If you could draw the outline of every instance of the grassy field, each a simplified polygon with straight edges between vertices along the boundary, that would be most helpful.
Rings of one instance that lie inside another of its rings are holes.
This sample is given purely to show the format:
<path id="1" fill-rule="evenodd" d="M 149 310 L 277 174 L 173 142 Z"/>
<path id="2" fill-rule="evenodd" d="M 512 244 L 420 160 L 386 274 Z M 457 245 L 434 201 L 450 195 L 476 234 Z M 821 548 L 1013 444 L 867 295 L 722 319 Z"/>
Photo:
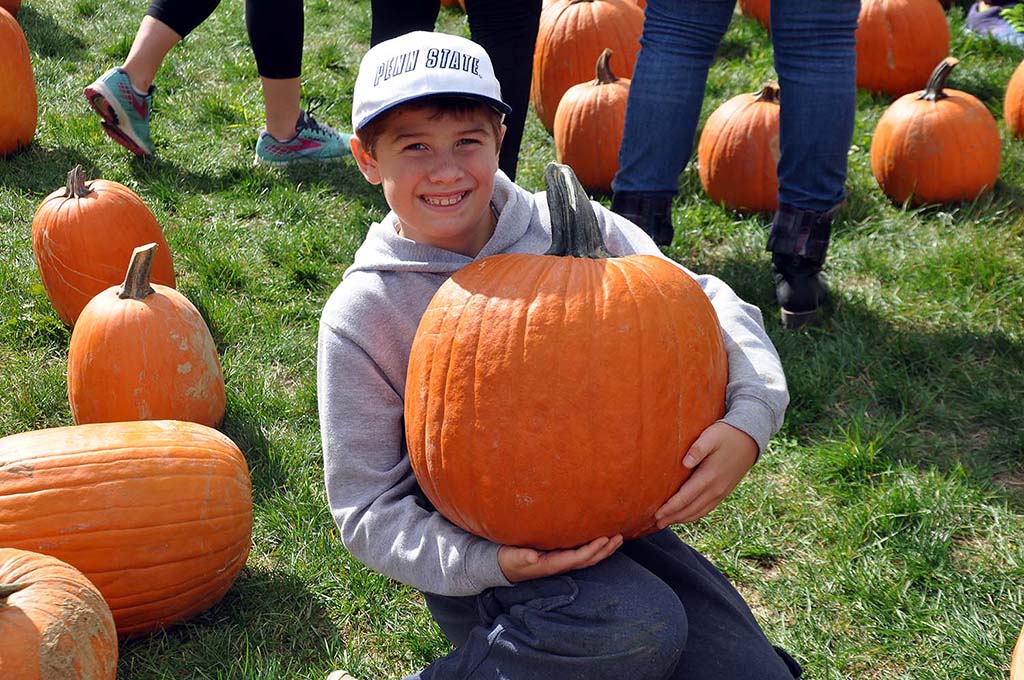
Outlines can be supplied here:
<path id="1" fill-rule="evenodd" d="M 997 117 L 1004 138 L 1002 179 L 994 192 L 971 204 L 905 210 L 884 198 L 869 172 L 871 132 L 890 99 L 861 94 L 850 162 L 849 203 L 836 226 L 828 266 L 835 307 L 823 328 L 797 332 L 779 330 L 764 242 L 766 217 L 730 214 L 706 200 L 692 165 L 683 175 L 675 215 L 677 238 L 667 253 L 692 268 L 717 274 L 763 310 L 785 366 L 793 399 L 784 428 L 751 474 L 710 517 L 678 530 L 729 575 L 748 598 L 772 640 L 794 652 L 811 679 L 991 680 L 1007 676 L 1010 652 L 1024 618 L 1024 141 L 1010 139 L 1001 123 L 1003 87 L 1024 52 L 962 34 L 963 8 L 950 9 L 954 56 L 962 60 L 949 85 L 977 94 Z M 319 312 L 372 222 L 387 212 L 380 192 L 364 182 L 352 163 L 275 171 L 250 166 L 264 110 L 239 2 L 226 3 L 169 57 L 158 77 L 154 119 L 157 158 L 137 161 L 105 137 L 80 92 L 96 75 L 125 58 L 145 3 L 116 0 L 27 0 L 19 16 L 30 46 L 41 106 L 36 141 L 28 152 L 0 161 L 0 435 L 72 423 L 64 383 L 69 334 L 49 305 L 31 255 L 30 226 L 34 209 L 80 163 L 89 177 L 116 180 L 134 189 L 155 212 L 173 251 L 180 290 L 203 311 L 221 353 L 228 391 L 225 431 L 244 451 L 251 469 L 256 518 L 249 564 L 223 602 L 185 625 L 121 644 L 120 678 L 321 678 L 330 668 L 345 667 L 362 679 L 396 678 L 417 669 L 449 648 L 416 593 L 364 568 L 345 553 L 325 505 L 315 392 L 315 344 Z M 320 119 L 347 129 L 356 68 L 370 37 L 368 0 L 307 0 L 304 95 L 321 99 Z M 773 77 L 769 35 L 753 21 L 736 17 L 712 72 L 704 111 Z M 539 190 L 544 165 L 555 158 L 551 138 L 531 116 L 521 158 L 521 184 Z M 467 34 L 464 15 L 445 9 L 439 23 L 444 30 Z"/>

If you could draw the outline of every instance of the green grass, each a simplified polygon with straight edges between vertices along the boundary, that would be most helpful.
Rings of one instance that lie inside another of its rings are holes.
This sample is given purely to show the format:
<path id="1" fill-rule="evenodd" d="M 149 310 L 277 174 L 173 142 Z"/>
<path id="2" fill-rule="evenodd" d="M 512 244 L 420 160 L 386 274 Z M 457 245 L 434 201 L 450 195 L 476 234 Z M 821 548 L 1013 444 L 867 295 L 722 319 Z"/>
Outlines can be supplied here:
<path id="1" fill-rule="evenodd" d="M 709 518 L 679 531 L 727 573 L 748 598 L 769 636 L 804 661 L 807 678 L 989 679 L 1006 677 L 1010 652 L 1024 618 L 1024 145 L 1004 134 L 1002 176 L 995 191 L 974 203 L 903 210 L 882 196 L 869 172 L 871 132 L 890 99 L 861 94 L 850 161 L 849 202 L 835 229 L 828 265 L 836 305 L 824 328 L 798 332 L 779 331 L 764 245 L 764 216 L 733 215 L 706 201 L 693 166 L 683 174 L 675 218 L 680 233 L 669 254 L 695 269 L 718 274 L 763 311 L 785 365 L 793 399 L 785 426 L 746 481 Z M 136 161 L 106 138 L 80 95 L 84 85 L 127 54 L 143 5 L 125 0 L 28 0 L 21 10 L 39 90 L 40 122 L 31 150 L 0 162 L 0 435 L 72 423 L 64 384 L 69 336 L 48 303 L 31 255 L 32 212 L 76 163 L 90 176 L 120 181 L 139 193 L 158 217 L 174 254 L 180 289 L 204 312 L 222 355 L 229 398 L 224 430 L 245 452 L 253 477 L 255 529 L 249 564 L 222 602 L 184 625 L 121 644 L 120 678 L 320 678 L 333 667 L 346 667 L 360 678 L 398 678 L 448 650 L 417 594 L 363 568 L 345 553 L 326 507 L 316 411 L 315 344 L 319 312 L 373 221 L 387 211 L 379 191 L 365 183 L 352 164 L 272 171 L 249 165 L 263 113 L 255 66 L 245 37 L 241 3 L 223 3 L 212 17 L 170 55 L 157 79 L 154 160 Z M 323 100 L 322 120 L 346 129 L 356 68 L 370 37 L 368 1 L 317 0 L 306 3 L 304 92 Z M 974 92 L 1001 121 L 1002 89 L 1024 52 L 962 34 L 963 5 L 949 11 L 957 67 L 950 86 Z M 711 74 L 704 116 L 728 98 L 773 77 L 769 38 L 754 21 L 736 19 Z M 539 190 L 544 165 L 555 157 L 551 138 L 531 117 L 521 155 L 521 184 Z M 468 34 L 463 14 L 446 9 L 440 20 L 445 30 Z"/>

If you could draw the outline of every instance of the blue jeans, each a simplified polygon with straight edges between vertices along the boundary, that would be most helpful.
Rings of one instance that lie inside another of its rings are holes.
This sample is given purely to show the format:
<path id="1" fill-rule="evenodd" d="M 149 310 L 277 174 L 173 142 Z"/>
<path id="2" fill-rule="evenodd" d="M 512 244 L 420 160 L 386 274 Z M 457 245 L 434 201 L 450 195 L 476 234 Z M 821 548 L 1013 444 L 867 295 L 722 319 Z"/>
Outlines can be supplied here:
<path id="1" fill-rule="evenodd" d="M 800 675 L 799 666 L 786 653 L 771 646 L 740 595 L 720 572 L 668 529 L 625 543 L 619 551 L 593 567 L 556 576 L 488 590 L 475 597 L 447 597 L 425 594 L 428 609 L 456 649 L 418 673 L 408 680 L 624 680 L 789 680 Z"/>
<path id="2" fill-rule="evenodd" d="M 855 71 L 855 34 L 860 0 L 772 0 L 770 21 L 775 65 L 781 89 L 780 116 L 779 203 L 803 210 L 824 212 L 842 201 L 856 106 Z M 691 154 L 702 105 L 709 67 L 733 14 L 735 0 L 648 0 L 640 50 L 631 82 L 623 140 L 619 155 L 619 170 L 613 181 L 614 192 L 633 192 L 673 196 L 678 190 L 678 178 Z M 748 90 L 755 91 L 761 83 L 750 83 Z"/>

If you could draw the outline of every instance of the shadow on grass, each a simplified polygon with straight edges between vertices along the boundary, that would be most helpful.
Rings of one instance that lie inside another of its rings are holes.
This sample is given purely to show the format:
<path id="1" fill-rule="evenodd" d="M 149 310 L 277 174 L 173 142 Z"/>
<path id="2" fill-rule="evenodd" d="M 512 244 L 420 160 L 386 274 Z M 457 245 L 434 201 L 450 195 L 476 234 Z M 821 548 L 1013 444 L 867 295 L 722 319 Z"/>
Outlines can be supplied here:
<path id="1" fill-rule="evenodd" d="M 97 168 L 87 156 L 75 149 L 65 148 L 48 149 L 34 143 L 25 150 L 5 159 L 0 166 L 0 186 L 17 189 L 22 192 L 44 196 L 61 187 L 69 171 L 76 165 L 82 165 L 87 177 L 98 177 Z"/>
<path id="2" fill-rule="evenodd" d="M 59 57 L 76 61 L 83 59 L 87 56 L 86 44 L 82 38 L 60 26 L 50 15 L 40 12 L 30 4 L 23 4 L 18 13 L 17 19 L 26 37 L 30 52 L 37 57 Z"/>
<path id="3" fill-rule="evenodd" d="M 323 662 L 324 640 L 337 640 L 339 633 L 337 625 L 331 621 L 324 605 L 307 587 L 301 578 L 277 569 L 254 568 L 250 565 L 243 570 L 236 582 L 221 601 L 205 612 L 182 624 L 147 636 L 121 641 L 120 648 L 119 674 L 133 671 L 141 677 L 145 669 L 158 671 L 160 677 L 198 677 L 243 678 L 254 668 L 274 666 L 281 670 L 299 671 Z"/>
<path id="4" fill-rule="evenodd" d="M 785 332 L 779 325 L 768 261 L 759 264 L 730 258 L 711 262 L 703 269 L 727 281 L 742 298 L 760 307 L 785 369 L 792 399 L 783 429 L 804 442 L 842 437 L 856 423 L 864 440 L 877 440 L 885 457 L 901 463 L 949 471 L 961 465 L 973 484 L 1003 496 L 1018 507 L 1024 507 L 1024 491 L 1014 483 L 999 483 L 1019 478 L 1024 462 L 1024 411 L 1019 404 L 1024 391 L 1024 347 L 1001 331 L 978 332 L 954 325 L 940 330 L 895 324 L 833 284 L 831 309 L 822 328 Z"/>

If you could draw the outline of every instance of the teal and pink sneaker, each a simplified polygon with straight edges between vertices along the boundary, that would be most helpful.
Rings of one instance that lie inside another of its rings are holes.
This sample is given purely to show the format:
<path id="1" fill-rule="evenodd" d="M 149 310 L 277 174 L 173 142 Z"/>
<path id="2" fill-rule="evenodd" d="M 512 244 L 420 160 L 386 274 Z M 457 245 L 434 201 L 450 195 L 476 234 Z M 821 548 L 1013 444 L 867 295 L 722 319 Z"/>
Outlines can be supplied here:
<path id="1" fill-rule="evenodd" d="M 296 126 L 296 134 L 288 140 L 279 141 L 265 130 L 261 131 L 257 142 L 254 163 L 258 165 L 285 166 L 295 163 L 328 162 L 336 162 L 351 155 L 349 143 L 351 135 L 340 133 L 330 127 L 315 120 L 310 112 L 302 111 Z"/>
<path id="2" fill-rule="evenodd" d="M 149 123 L 155 86 L 151 85 L 148 92 L 144 94 L 135 90 L 126 72 L 119 68 L 111 68 L 84 89 L 84 95 L 89 104 L 101 118 L 104 131 L 114 140 L 138 156 L 151 156 L 153 152 Z"/>

